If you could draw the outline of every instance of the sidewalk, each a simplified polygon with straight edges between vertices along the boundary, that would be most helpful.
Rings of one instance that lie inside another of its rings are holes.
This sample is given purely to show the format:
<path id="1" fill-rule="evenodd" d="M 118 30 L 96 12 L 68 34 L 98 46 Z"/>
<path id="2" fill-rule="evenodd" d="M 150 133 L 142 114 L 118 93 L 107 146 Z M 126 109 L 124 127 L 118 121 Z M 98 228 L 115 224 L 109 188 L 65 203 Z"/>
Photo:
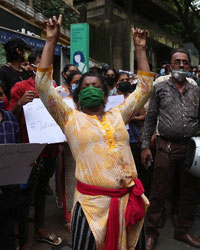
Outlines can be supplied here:
<path id="1" fill-rule="evenodd" d="M 50 181 L 50 185 L 55 195 L 51 196 L 47 196 L 46 199 L 46 210 L 45 225 L 45 229 L 49 232 L 53 232 L 57 235 L 61 237 L 63 240 L 62 244 L 59 246 L 54 246 L 50 245 L 47 243 L 40 242 L 36 242 L 33 238 L 34 231 L 33 230 L 33 223 L 30 223 L 30 249 L 33 250 L 71 250 L 71 234 L 66 231 L 64 227 L 64 222 L 63 209 L 58 208 L 56 207 L 55 192 L 55 187 L 54 176 Z"/>
<path id="2" fill-rule="evenodd" d="M 49 232 L 53 232 L 59 236 L 63 239 L 63 243 L 59 246 L 52 246 L 46 243 L 39 243 L 33 240 L 33 225 L 34 224 L 30 223 L 30 239 L 31 237 L 30 248 L 32 250 L 71 250 L 71 234 L 66 231 L 64 227 L 63 210 L 56 207 L 55 198 L 55 191 L 53 196 L 47 196 L 46 209 L 45 229 L 49 231 Z M 170 217 L 170 210 L 168 205 L 166 213 L 167 219 L 166 223 L 164 228 L 160 230 L 160 236 L 158 240 L 156 245 L 155 250 L 186 250 L 190 249 L 191 250 L 196 249 L 186 244 L 176 240 L 173 237 L 173 233 L 174 231 Z M 200 237 L 200 217 L 196 217 L 195 224 L 192 231 L 195 236 Z M 54 192 L 54 178 L 51 178 L 50 185 Z"/>

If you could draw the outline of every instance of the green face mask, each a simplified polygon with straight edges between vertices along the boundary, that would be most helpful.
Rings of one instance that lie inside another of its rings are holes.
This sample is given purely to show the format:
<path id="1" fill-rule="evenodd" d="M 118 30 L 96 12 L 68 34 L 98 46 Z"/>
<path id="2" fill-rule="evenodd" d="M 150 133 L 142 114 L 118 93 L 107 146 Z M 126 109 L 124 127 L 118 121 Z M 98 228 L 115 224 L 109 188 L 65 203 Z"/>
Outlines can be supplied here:
<path id="1" fill-rule="evenodd" d="M 103 104 L 104 102 L 104 92 L 100 88 L 96 88 L 96 87 L 91 86 L 83 89 L 82 89 L 78 95 L 81 107 L 90 108 L 94 108 L 99 106 Z"/>

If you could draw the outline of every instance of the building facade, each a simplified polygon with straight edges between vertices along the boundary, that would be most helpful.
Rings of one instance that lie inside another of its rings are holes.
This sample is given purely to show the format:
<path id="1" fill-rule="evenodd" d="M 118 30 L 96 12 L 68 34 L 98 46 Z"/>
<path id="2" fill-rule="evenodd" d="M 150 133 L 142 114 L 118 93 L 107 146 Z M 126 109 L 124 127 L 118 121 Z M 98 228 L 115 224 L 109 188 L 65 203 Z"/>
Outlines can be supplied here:
<path id="1" fill-rule="evenodd" d="M 165 29 L 162 26 L 176 23 L 179 19 L 176 13 L 166 5 L 164 1 L 148 0 L 92 0 L 83 1 L 79 0 L 74 0 L 74 5 L 79 9 L 82 22 L 88 22 L 90 25 L 90 52 L 92 57 L 101 62 L 105 62 L 117 69 L 121 69 L 133 71 L 137 67 L 134 55 L 134 51 L 133 40 L 131 34 L 131 27 L 137 27 L 149 30 L 149 37 L 147 46 L 147 50 L 149 62 L 153 71 L 157 71 L 161 62 L 165 60 L 169 60 L 169 53 L 172 48 L 183 46 L 181 38 L 173 36 Z M 199 56 L 197 50 L 190 44 L 190 52 L 192 56 L 192 61 L 193 65 L 197 65 L 199 61 Z"/>

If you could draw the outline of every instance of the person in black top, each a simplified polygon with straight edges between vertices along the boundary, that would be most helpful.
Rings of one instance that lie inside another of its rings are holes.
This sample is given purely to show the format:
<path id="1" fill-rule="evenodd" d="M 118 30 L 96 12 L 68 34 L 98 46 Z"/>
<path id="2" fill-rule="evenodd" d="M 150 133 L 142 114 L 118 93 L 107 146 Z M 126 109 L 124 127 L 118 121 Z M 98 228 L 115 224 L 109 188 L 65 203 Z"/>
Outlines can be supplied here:
<path id="1" fill-rule="evenodd" d="M 22 68 L 21 67 L 21 63 L 24 61 L 25 57 L 25 51 L 31 49 L 31 46 L 28 46 L 22 39 L 18 38 L 12 38 L 7 41 L 4 45 L 5 53 L 6 51 L 6 56 L 7 64 L 3 65 L 0 69 L 0 80 L 5 83 L 5 93 L 9 100 L 10 96 L 10 90 L 15 83 L 24 80 L 28 79 L 30 77 L 29 73 Z"/>

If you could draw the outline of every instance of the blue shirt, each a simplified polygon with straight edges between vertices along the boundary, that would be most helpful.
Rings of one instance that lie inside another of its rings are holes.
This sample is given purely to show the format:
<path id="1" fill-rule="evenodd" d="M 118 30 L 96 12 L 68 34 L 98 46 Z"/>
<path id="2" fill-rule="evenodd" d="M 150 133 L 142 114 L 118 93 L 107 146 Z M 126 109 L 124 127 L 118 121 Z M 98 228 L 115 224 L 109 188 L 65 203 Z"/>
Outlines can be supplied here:
<path id="1" fill-rule="evenodd" d="M 133 143 L 138 142 L 140 139 L 141 134 L 138 126 L 139 125 L 135 124 L 137 123 L 132 120 L 129 124 L 129 128 L 128 131 L 130 139 L 130 141 L 128 142 Z M 134 132 L 133 130 L 134 127 Z"/>
<path id="2" fill-rule="evenodd" d="M 2 114 L 2 119 L 0 122 L 0 144 L 15 143 L 19 142 L 19 126 L 17 120 L 15 116 L 12 112 L 6 111 L 2 109 L 0 109 L 0 111 Z"/>

